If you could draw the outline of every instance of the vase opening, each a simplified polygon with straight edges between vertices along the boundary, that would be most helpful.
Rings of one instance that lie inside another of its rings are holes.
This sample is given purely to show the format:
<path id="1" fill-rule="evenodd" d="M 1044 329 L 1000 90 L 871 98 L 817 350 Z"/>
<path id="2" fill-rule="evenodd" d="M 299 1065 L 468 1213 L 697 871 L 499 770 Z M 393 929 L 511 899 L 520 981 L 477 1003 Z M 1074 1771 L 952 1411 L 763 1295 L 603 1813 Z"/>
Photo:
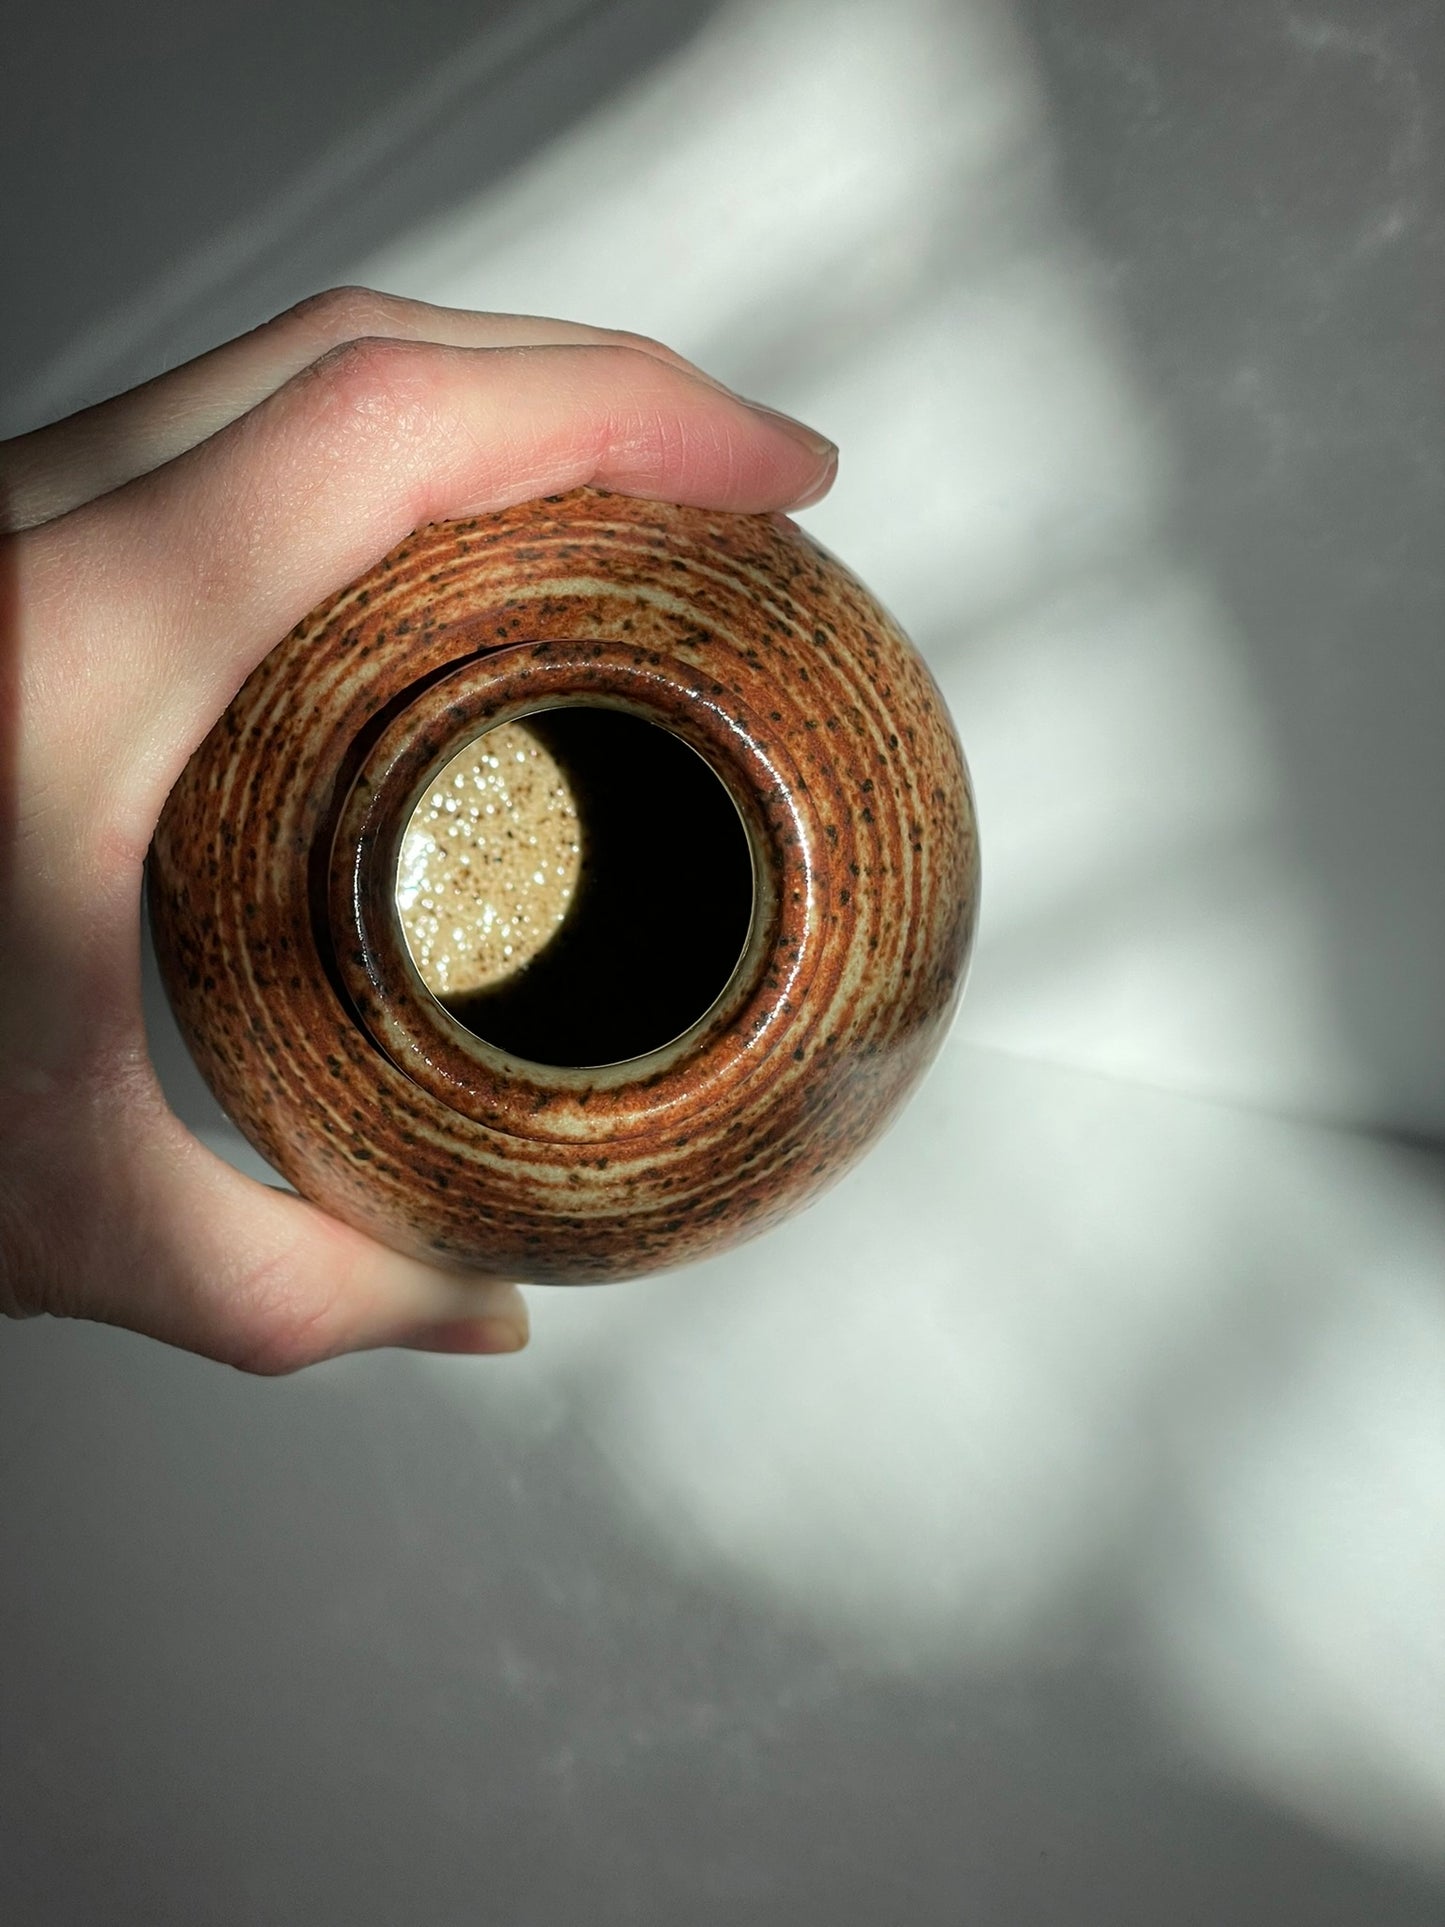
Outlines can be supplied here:
<path id="1" fill-rule="evenodd" d="M 711 764 L 673 732 L 624 708 L 578 703 L 527 714 L 475 737 L 432 777 L 402 838 L 396 878 L 396 907 L 410 953 L 425 986 L 458 1022 L 496 1049 L 538 1064 L 583 1069 L 624 1062 L 661 1049 L 691 1029 L 725 991 L 744 953 L 754 912 L 755 877 L 749 840 L 734 800 Z"/>

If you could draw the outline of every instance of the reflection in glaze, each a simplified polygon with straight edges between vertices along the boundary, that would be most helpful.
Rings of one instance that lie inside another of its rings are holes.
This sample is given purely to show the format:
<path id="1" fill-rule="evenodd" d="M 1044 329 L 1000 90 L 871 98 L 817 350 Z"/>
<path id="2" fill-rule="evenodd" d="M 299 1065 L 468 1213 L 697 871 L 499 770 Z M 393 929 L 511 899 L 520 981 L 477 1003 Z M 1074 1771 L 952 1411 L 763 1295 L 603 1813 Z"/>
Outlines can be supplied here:
<path id="1" fill-rule="evenodd" d="M 435 777 L 415 811 L 402 841 L 395 898 L 410 952 L 426 985 L 438 998 L 479 991 L 515 975 L 536 957 L 562 924 L 576 889 L 581 860 L 577 804 L 553 756 L 524 723 L 504 724 L 473 741 Z"/>

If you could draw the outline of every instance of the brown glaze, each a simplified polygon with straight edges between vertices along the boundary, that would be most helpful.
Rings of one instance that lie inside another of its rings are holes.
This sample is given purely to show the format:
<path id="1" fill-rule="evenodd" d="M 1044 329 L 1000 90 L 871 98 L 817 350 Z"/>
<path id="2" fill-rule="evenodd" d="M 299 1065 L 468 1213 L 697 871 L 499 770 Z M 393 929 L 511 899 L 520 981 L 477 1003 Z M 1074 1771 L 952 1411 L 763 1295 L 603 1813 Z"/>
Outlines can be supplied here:
<path id="1" fill-rule="evenodd" d="M 426 526 L 297 627 L 258 667 L 183 773 L 161 817 L 149 863 L 151 918 L 161 969 L 177 1018 L 207 1082 L 238 1127 L 305 1197 L 398 1250 L 521 1279 L 575 1284 L 644 1273 L 713 1254 L 801 1207 L 845 1170 L 892 1118 L 940 1045 L 963 983 L 979 880 L 973 806 L 961 750 L 937 686 L 903 634 L 851 573 L 785 516 L 712 513 L 582 490 L 478 519 Z M 511 1060 L 467 1031 L 425 990 L 408 951 L 393 897 L 400 838 L 428 780 L 479 729 L 576 701 L 626 709 L 673 730 L 709 760 L 737 803 L 753 848 L 756 906 L 746 952 L 721 998 L 682 1038 L 647 1057 L 586 1071 Z"/>

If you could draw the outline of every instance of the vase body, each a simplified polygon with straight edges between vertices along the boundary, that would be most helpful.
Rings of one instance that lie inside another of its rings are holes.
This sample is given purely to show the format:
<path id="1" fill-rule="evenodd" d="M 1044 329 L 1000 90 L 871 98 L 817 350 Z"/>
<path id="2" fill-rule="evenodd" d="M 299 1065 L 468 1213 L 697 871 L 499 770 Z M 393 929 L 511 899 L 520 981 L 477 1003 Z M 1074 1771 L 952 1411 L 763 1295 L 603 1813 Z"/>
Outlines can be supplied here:
<path id="1" fill-rule="evenodd" d="M 579 1283 L 640 1274 L 714 1254 L 809 1202 L 888 1124 L 940 1045 L 962 987 L 977 909 L 978 869 L 973 804 L 961 749 L 937 686 L 909 642 L 856 578 L 785 516 L 714 513 L 582 490 L 477 519 L 426 526 L 296 628 L 257 668 L 184 771 L 161 816 L 147 872 L 151 922 L 166 991 L 199 1068 L 230 1118 L 301 1194 L 370 1235 L 417 1256 L 529 1281 Z M 655 725 L 695 750 L 727 790 L 747 838 L 753 886 L 743 950 L 718 995 L 681 1033 L 621 1062 L 546 1063 L 473 1033 L 422 982 L 396 907 L 398 861 L 411 812 L 458 749 L 501 725 L 577 707 L 619 712 Z"/>

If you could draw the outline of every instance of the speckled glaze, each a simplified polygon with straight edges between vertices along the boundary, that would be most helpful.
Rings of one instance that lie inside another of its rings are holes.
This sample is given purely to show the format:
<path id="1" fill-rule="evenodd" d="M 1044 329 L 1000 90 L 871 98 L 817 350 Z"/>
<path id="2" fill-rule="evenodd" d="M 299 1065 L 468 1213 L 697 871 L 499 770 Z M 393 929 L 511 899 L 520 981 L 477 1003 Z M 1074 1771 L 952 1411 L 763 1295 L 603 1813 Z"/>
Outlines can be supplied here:
<path id="1" fill-rule="evenodd" d="M 962 986 L 975 918 L 978 875 L 973 804 L 961 750 L 938 688 L 909 642 L 859 581 L 785 516 L 709 513 L 584 490 L 477 519 L 426 526 L 296 628 L 257 668 L 183 773 L 165 808 L 150 855 L 149 906 L 162 974 L 179 1022 L 207 1082 L 238 1127 L 300 1192 L 350 1224 L 403 1251 L 523 1280 L 578 1284 L 644 1273 L 713 1254 L 798 1209 L 841 1174 L 891 1119 L 941 1043 Z M 683 1037 L 647 1057 L 584 1072 L 522 1063 L 474 1037 L 426 992 L 408 952 L 393 898 L 399 841 L 426 782 L 480 728 L 578 700 L 628 710 L 671 729 L 707 758 L 736 801 L 753 848 L 755 908 L 747 950 L 721 998 Z"/>

